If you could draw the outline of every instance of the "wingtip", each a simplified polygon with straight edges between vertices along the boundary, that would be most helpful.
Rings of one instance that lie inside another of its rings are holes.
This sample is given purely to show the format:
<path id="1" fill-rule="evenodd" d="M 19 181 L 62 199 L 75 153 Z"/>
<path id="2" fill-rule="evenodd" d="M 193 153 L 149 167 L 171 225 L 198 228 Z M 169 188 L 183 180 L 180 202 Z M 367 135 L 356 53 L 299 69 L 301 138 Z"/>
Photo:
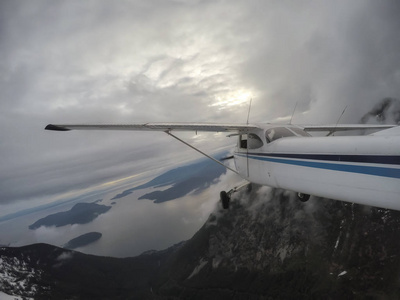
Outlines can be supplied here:
<path id="1" fill-rule="evenodd" d="M 51 124 L 48 124 L 45 128 L 45 130 L 61 131 L 69 131 L 71 130 L 65 127 L 60 126 Z"/>

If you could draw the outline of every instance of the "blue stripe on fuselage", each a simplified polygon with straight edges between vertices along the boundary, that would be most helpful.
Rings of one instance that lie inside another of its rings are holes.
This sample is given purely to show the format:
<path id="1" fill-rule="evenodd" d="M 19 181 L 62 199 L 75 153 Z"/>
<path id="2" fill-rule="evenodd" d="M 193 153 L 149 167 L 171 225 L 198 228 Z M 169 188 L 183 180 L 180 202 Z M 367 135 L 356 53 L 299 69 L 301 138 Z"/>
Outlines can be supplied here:
<path id="1" fill-rule="evenodd" d="M 299 159 L 293 159 L 296 154 L 279 154 L 253 153 L 249 153 L 248 156 L 251 159 L 266 161 L 277 163 L 287 164 L 300 166 L 307 167 L 323 169 L 337 171 L 357 173 L 378 176 L 396 178 L 400 178 L 400 169 L 396 168 L 381 167 L 375 166 L 357 165 L 353 165 L 338 163 L 333 163 L 325 162 L 329 155 L 323 155 L 324 159 L 316 161 L 315 158 L 319 156 L 314 154 L 314 161 L 307 161 Z M 235 154 L 246 158 L 247 154 L 245 153 L 241 153 L 237 152 Z M 360 159 L 355 159 L 354 161 L 346 160 L 347 162 L 351 162 L 360 163 Z M 367 163 L 376 163 L 374 159 L 373 162 L 369 161 Z M 389 164 L 386 160 L 384 164 Z M 353 155 L 350 157 L 358 157 Z M 393 164 L 397 164 L 395 160 Z M 365 155 L 363 159 L 365 161 Z M 288 159 L 281 159 L 286 158 Z"/>
<path id="2" fill-rule="evenodd" d="M 257 153 L 254 155 L 266 156 L 271 157 L 275 157 L 299 159 L 303 159 L 323 161 L 338 162 L 366 163 L 385 164 L 396 165 L 400 165 L 400 155 L 393 156 L 395 155 L 354 155 L 332 154 L 296 154 L 290 153 L 286 154 L 280 153 Z"/>

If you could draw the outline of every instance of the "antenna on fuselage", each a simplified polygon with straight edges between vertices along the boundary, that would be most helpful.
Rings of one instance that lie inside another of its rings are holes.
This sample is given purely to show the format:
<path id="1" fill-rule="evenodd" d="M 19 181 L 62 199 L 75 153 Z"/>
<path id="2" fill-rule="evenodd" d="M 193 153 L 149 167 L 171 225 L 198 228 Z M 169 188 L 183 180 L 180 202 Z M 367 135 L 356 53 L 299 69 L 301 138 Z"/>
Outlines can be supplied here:
<path id="1" fill-rule="evenodd" d="M 337 125 L 338 125 L 340 120 L 345 112 L 348 106 L 347 104 L 346 106 L 339 117 L 335 125 L 335 127 L 330 133 L 329 132 L 327 136 L 331 135 L 332 133 L 333 135 L 336 130 Z"/>
<path id="2" fill-rule="evenodd" d="M 292 120 L 297 107 L 298 102 L 296 102 L 293 112 L 290 119 L 289 125 L 293 124 L 292 123 Z"/>
<path id="3" fill-rule="evenodd" d="M 249 123 L 249 119 L 251 107 L 252 101 L 252 97 L 250 100 L 248 112 L 246 124 L 247 126 Z"/>

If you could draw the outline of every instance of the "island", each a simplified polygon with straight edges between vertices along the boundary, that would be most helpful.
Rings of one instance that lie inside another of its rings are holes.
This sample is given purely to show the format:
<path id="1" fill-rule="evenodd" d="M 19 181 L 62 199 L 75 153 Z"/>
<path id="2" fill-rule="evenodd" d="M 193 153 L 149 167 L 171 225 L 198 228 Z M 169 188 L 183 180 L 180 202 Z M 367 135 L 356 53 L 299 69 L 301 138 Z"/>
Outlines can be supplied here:
<path id="1" fill-rule="evenodd" d="M 102 234 L 99 232 L 90 232 L 85 234 L 84 234 L 68 241 L 63 247 L 63 248 L 70 249 L 70 250 L 85 246 L 90 244 L 98 240 L 102 237 Z"/>
<path id="2" fill-rule="evenodd" d="M 40 226 L 44 226 L 48 227 L 53 226 L 59 227 L 67 225 L 80 224 L 85 224 L 91 222 L 101 214 L 106 213 L 112 207 L 93 203 L 77 203 L 68 211 L 61 212 L 49 215 L 37 221 L 28 227 L 32 230 L 39 228 Z"/>

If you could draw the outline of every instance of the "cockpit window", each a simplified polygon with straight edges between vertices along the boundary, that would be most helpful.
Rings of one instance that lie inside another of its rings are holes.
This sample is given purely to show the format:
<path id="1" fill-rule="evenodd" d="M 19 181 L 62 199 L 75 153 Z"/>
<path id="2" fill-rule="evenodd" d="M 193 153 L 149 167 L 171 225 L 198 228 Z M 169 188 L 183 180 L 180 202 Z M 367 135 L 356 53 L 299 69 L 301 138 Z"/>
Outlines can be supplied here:
<path id="1" fill-rule="evenodd" d="M 294 132 L 298 135 L 306 137 L 310 137 L 311 135 L 305 131 L 299 128 L 294 127 L 290 127 L 290 130 Z"/>
<path id="2" fill-rule="evenodd" d="M 274 127 L 276 128 L 271 128 L 266 131 L 265 135 L 268 142 L 272 142 L 280 138 L 294 136 L 296 135 L 288 129 L 284 127 Z"/>
<path id="3" fill-rule="evenodd" d="M 245 149 L 255 149 L 259 148 L 263 146 L 263 143 L 260 137 L 255 134 L 251 133 L 247 134 L 244 134 L 240 135 L 239 140 L 239 142 L 240 148 Z"/>
<path id="4" fill-rule="evenodd" d="M 251 133 L 249 134 L 248 135 L 248 148 L 251 149 L 255 149 L 259 148 L 263 146 L 263 143 L 260 137 L 255 134 Z"/>

